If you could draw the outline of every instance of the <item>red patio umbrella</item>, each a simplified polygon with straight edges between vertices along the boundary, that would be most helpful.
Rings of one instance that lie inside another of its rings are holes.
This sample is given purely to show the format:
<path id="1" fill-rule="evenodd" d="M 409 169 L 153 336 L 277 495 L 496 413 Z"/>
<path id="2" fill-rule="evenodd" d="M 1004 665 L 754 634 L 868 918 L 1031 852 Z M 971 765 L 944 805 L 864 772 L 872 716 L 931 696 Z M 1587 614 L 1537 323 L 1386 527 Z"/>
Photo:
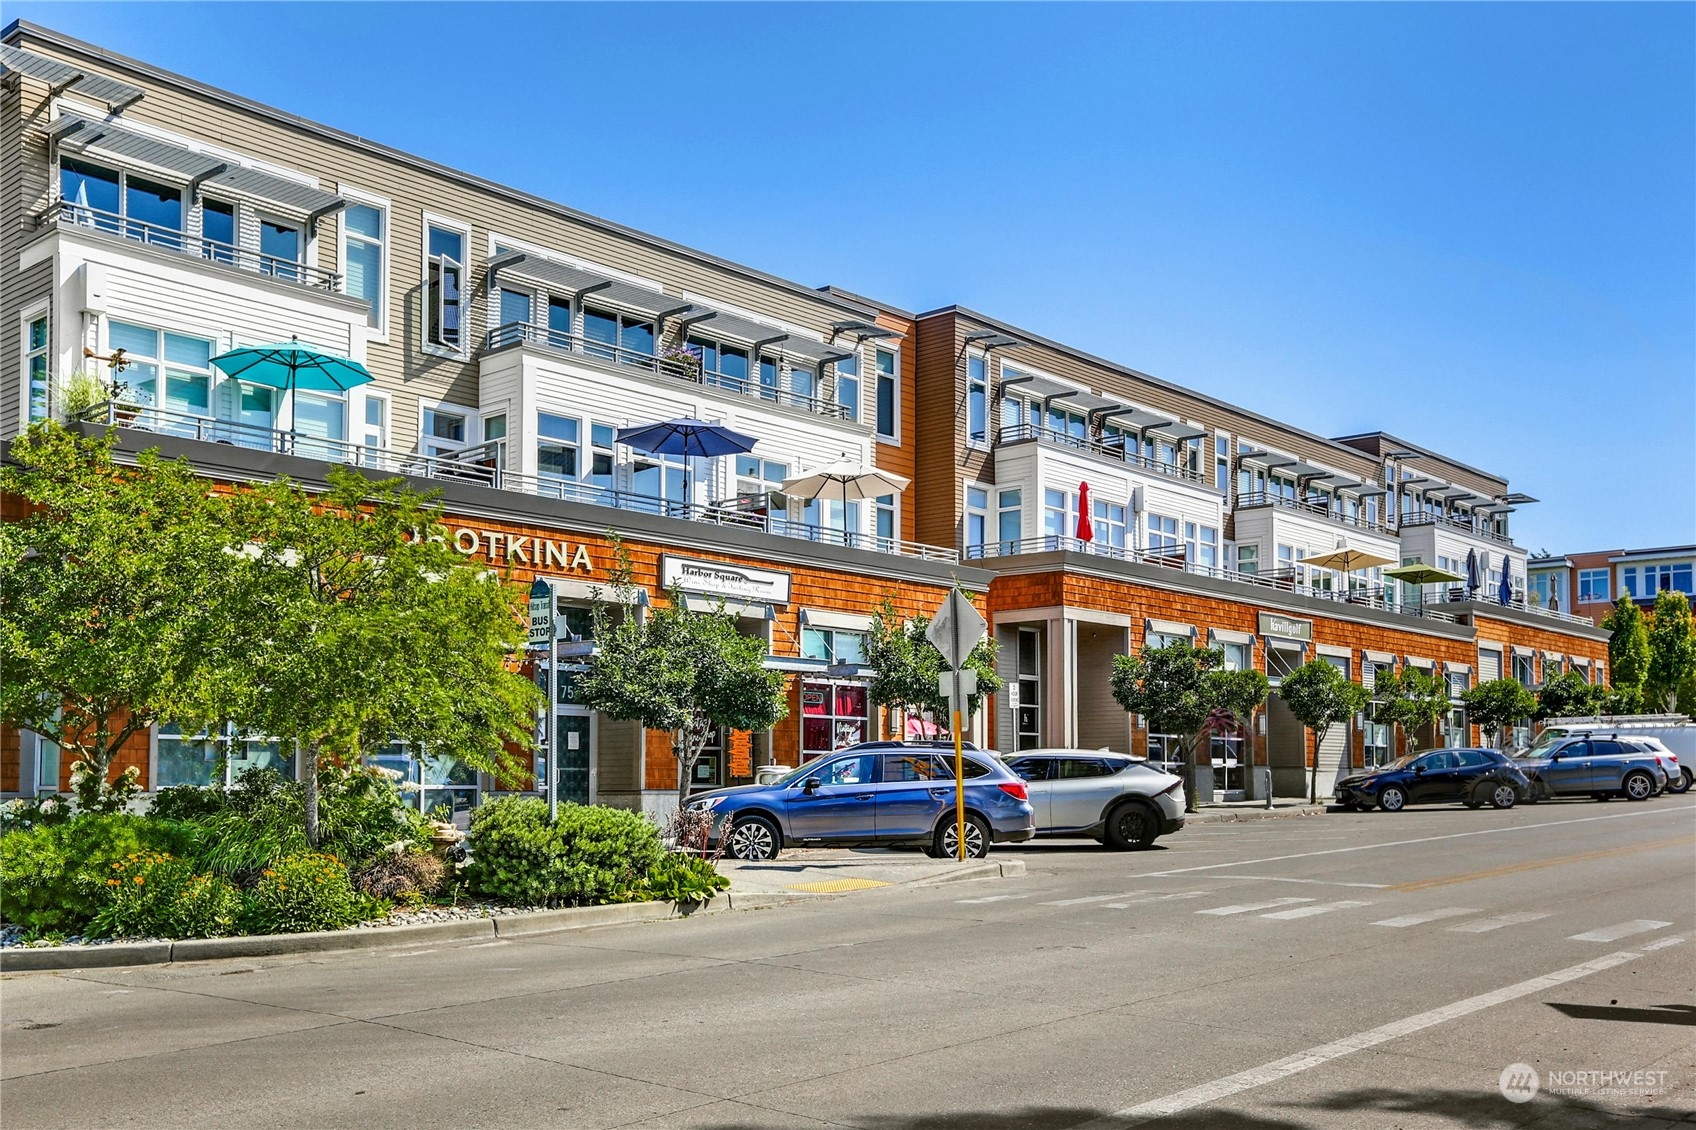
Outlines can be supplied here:
<path id="1" fill-rule="evenodd" d="M 1087 482 L 1081 482 L 1078 494 L 1078 514 L 1076 532 L 1077 539 L 1086 542 L 1093 542 L 1093 526 L 1090 511 L 1089 486 Z"/>

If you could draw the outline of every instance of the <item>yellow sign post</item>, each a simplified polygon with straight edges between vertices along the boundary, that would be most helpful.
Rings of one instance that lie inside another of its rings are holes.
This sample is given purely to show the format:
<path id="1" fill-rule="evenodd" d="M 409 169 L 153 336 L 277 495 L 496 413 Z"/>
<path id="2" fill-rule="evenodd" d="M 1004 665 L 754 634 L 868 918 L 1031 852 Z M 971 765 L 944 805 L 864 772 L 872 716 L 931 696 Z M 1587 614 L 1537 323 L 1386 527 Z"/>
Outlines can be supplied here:
<path id="1" fill-rule="evenodd" d="M 949 671 L 941 675 L 942 691 L 950 699 L 950 719 L 955 755 L 955 798 L 956 858 L 963 861 L 967 854 L 962 725 L 966 695 L 975 692 L 975 673 L 962 670 L 968 655 L 986 635 L 987 623 L 963 591 L 956 587 L 946 597 L 927 629 L 927 639 L 938 648 Z"/>

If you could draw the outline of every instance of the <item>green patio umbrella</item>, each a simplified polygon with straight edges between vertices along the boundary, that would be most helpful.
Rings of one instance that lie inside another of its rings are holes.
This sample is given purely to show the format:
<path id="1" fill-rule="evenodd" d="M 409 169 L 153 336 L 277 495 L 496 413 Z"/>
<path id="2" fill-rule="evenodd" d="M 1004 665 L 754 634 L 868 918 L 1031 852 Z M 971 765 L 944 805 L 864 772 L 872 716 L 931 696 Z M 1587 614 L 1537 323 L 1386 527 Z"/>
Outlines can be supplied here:
<path id="1" fill-rule="evenodd" d="M 1419 586 L 1419 607 L 1422 615 L 1423 607 L 1423 586 L 1429 584 L 1450 583 L 1464 580 L 1462 576 L 1452 571 L 1425 564 L 1416 563 L 1383 570 L 1383 576 Z"/>

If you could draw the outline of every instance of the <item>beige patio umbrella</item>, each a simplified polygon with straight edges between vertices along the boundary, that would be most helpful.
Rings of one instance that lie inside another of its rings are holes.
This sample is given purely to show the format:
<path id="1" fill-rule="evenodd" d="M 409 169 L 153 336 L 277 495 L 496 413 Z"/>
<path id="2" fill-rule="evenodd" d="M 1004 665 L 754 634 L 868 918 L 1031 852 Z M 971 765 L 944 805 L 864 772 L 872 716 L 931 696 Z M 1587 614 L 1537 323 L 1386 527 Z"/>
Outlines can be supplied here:
<path id="1" fill-rule="evenodd" d="M 861 501 L 903 492 L 910 483 L 908 478 L 856 462 L 845 455 L 832 463 L 785 480 L 780 487 L 783 493 L 808 502 L 834 493 L 844 505 L 844 543 L 848 541 L 846 502 Z"/>
<path id="2" fill-rule="evenodd" d="M 1363 549 L 1345 547 L 1322 555 L 1307 558 L 1304 563 L 1308 566 L 1350 572 L 1394 563 L 1394 559 Z"/>

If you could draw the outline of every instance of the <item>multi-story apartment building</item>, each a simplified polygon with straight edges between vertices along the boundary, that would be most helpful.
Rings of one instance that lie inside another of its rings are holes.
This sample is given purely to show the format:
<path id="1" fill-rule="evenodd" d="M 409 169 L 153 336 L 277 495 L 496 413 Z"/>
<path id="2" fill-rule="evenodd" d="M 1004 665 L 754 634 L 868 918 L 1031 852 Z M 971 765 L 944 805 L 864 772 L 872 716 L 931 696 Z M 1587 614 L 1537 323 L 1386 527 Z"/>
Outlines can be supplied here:
<path id="1" fill-rule="evenodd" d="M 1534 607 L 1557 610 L 1565 609 L 1600 625 L 1620 595 L 1629 595 L 1641 609 L 1651 609 L 1660 590 L 1674 590 L 1696 599 L 1696 545 L 1651 548 L 1602 550 L 1534 558 L 1529 561 L 1529 599 Z"/>
<path id="2" fill-rule="evenodd" d="M 743 630 L 767 641 L 770 665 L 793 673 L 791 717 L 767 734 L 725 734 L 695 783 L 719 785 L 871 735 L 902 731 L 869 702 L 860 646 L 874 610 L 888 598 L 905 614 L 931 610 L 953 583 L 985 596 L 1009 685 L 974 723 L 977 736 L 1007 748 L 1072 744 L 1158 752 L 1165 736 L 1148 734 L 1111 701 L 1105 675 L 1112 655 L 1175 635 L 1209 642 L 1274 677 L 1321 657 L 1363 681 L 1407 663 L 1445 672 L 1456 691 L 1534 649 L 1603 678 L 1604 635 L 1588 622 L 1525 600 L 1525 556 L 1508 538 L 1506 513 L 1522 501 L 1502 480 L 1381 433 L 1329 440 L 957 307 L 917 315 L 837 288 L 813 289 L 466 174 L 20 22 L 0 34 L 1 259 L 0 350 L 16 376 L 0 382 L 0 439 L 59 412 L 64 378 L 82 368 L 106 377 L 121 356 L 126 394 L 72 426 L 116 429 L 125 452 L 157 446 L 228 482 L 285 473 L 312 483 L 338 462 L 439 485 L 453 538 L 466 555 L 554 582 L 566 620 L 581 629 L 593 586 L 611 562 L 610 528 L 631 552 L 644 600 L 731 601 Z M 558 679 L 562 785 L 568 796 L 659 808 L 672 790 L 666 740 L 584 710 Z M 1279 792 L 1296 792 L 1310 756 L 1330 772 L 1390 753 L 1387 735 L 1365 716 L 1317 751 L 1276 699 L 1246 741 L 1219 745 L 1220 788 L 1242 795 L 1263 787 L 1247 767 L 1269 766 Z M 225 377 L 210 359 L 233 346 L 294 339 L 364 363 L 375 380 L 344 395 L 279 392 Z M 757 439 L 750 455 L 684 461 L 619 444 L 619 428 L 682 416 L 720 422 Z M 785 495 L 784 481 L 838 458 L 911 478 L 906 490 L 861 502 Z M 152 787 L 206 778 L 214 748 L 168 728 L 126 753 Z M 0 790 L 52 789 L 69 771 L 43 742 L 0 733 Z M 1469 550 L 1489 584 L 1417 591 L 1386 581 L 1383 567 L 1417 561 L 1465 571 Z M 425 765 L 426 797 L 469 805 L 482 784 L 443 752 Z M 233 764 L 280 757 L 261 740 L 230 737 Z M 1372 555 L 1356 567 L 1316 563 L 1341 549 Z M 1439 739 L 1466 741 L 1471 732 L 1458 712 Z"/>

